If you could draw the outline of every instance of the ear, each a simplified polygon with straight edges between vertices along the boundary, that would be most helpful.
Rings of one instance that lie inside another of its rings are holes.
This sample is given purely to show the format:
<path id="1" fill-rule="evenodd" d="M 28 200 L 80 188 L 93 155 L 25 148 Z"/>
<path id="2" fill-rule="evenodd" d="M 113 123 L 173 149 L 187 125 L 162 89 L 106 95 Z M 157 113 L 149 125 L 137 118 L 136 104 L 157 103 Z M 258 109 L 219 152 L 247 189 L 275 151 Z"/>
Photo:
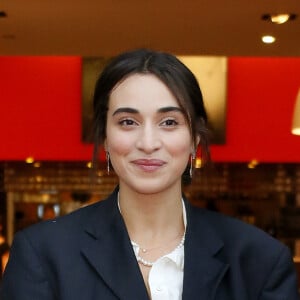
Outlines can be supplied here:
<path id="1" fill-rule="evenodd" d="M 105 139 L 103 143 L 103 146 L 106 153 L 108 150 L 107 144 L 107 140 Z"/>
<path id="2" fill-rule="evenodd" d="M 200 142 L 200 135 L 197 135 L 196 138 L 195 142 L 194 140 L 193 143 L 191 150 L 191 153 L 196 152 L 196 150 Z"/>

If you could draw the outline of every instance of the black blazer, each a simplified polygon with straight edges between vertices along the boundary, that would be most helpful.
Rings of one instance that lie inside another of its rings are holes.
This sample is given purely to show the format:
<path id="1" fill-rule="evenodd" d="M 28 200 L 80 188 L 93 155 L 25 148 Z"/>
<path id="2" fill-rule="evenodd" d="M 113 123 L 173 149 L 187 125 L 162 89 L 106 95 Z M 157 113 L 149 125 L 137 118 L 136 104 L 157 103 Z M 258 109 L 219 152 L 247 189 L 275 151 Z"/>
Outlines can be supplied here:
<path id="1" fill-rule="evenodd" d="M 148 300 L 146 289 L 130 241 L 126 228 L 117 206 L 117 195 L 116 190 L 108 199 L 78 210 L 66 216 L 34 225 L 16 234 L 11 251 L 10 258 L 5 273 L 0 294 L 0 300 L 114 300 L 118 299 L 129 300 Z M 186 202 L 187 216 L 187 229 L 186 234 L 183 291 L 182 300 L 202 299 L 231 300 L 257 299 L 266 300 L 299 300 L 295 268 L 288 248 L 259 229 L 224 215 L 193 207 Z"/>

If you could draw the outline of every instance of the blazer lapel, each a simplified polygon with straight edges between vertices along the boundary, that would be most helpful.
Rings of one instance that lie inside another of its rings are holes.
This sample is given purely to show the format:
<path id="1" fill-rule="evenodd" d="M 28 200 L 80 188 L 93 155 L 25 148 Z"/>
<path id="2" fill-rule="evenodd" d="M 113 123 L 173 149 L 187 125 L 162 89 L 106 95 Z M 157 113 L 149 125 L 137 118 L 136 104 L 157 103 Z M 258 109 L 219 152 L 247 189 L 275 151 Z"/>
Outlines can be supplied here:
<path id="1" fill-rule="evenodd" d="M 96 272 L 117 297 L 124 300 L 131 299 L 147 300 L 149 299 L 139 267 L 135 257 L 125 225 L 117 206 L 117 190 L 107 200 L 99 203 L 94 212 L 93 216 L 91 216 L 85 229 L 87 238 L 82 249 L 83 254 Z M 186 202 L 187 214 L 187 226 L 185 244 L 185 252 L 184 275 L 182 300 L 199 299 L 213 299 L 217 289 L 229 266 L 216 257 L 223 247 L 223 243 L 205 219 L 205 214 L 201 213 L 201 210 L 194 208 Z"/>
<path id="2" fill-rule="evenodd" d="M 213 299 L 218 286 L 229 267 L 229 265 L 224 263 L 217 258 L 217 254 L 223 247 L 223 243 L 212 228 L 210 228 L 209 223 L 205 221 L 205 216 L 200 212 L 202 211 L 195 208 L 186 203 L 187 211 L 187 221 L 188 219 L 185 243 L 185 260 L 184 267 L 183 300 L 194 299 Z"/>
<path id="3" fill-rule="evenodd" d="M 119 299 L 135 299 L 144 300 L 149 299 L 140 270 L 135 257 L 126 228 L 117 206 L 117 194 L 116 190 L 107 200 L 102 202 L 87 226 L 86 232 L 89 236 L 88 242 L 82 250 L 82 252 L 101 278 Z"/>

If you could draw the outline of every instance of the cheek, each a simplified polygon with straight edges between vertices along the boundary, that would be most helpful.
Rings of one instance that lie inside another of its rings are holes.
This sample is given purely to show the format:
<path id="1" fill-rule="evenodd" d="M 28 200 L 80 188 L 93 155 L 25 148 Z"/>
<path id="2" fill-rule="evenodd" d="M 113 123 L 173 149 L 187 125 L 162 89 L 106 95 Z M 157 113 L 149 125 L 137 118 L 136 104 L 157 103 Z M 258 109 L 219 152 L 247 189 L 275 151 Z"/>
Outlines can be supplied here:
<path id="1" fill-rule="evenodd" d="M 111 155 L 114 155 L 114 153 L 119 154 L 125 154 L 131 150 L 132 146 L 132 142 L 129 136 L 127 135 L 122 135 L 120 132 L 116 133 L 112 132 L 108 132 L 106 143 L 107 144 L 107 148 Z"/>
<path id="2" fill-rule="evenodd" d="M 189 135 L 180 135 L 175 137 L 174 136 L 171 140 L 170 139 L 166 145 L 168 149 L 169 152 L 174 156 L 181 156 L 186 157 L 184 156 L 189 156 L 192 151 L 192 141 Z"/>

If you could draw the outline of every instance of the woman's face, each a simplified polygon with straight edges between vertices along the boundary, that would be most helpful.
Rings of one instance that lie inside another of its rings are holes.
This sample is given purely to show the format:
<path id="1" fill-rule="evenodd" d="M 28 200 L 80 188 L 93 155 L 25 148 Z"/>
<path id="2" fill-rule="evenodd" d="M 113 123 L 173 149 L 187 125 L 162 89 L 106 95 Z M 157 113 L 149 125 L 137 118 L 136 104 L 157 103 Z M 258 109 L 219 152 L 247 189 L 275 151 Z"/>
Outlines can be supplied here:
<path id="1" fill-rule="evenodd" d="M 147 74 L 134 74 L 127 78 L 115 87 L 110 96 L 107 117 L 107 125 L 105 147 L 109 154 L 114 169 L 119 178 L 120 184 L 139 193 L 148 194 L 161 192 L 181 184 L 181 176 L 184 171 L 193 148 L 193 144 L 188 124 L 175 98 L 166 85 L 153 75 Z"/>

